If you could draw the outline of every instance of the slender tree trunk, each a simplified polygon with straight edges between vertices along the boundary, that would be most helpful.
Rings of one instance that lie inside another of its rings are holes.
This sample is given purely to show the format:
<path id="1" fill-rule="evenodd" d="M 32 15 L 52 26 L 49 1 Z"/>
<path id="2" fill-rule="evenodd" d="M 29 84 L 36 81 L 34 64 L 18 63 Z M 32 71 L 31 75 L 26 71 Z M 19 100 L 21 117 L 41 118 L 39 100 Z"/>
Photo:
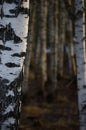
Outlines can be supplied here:
<path id="1" fill-rule="evenodd" d="M 52 89 L 55 93 L 55 91 L 57 87 L 57 72 L 58 58 L 58 4 L 59 4 L 58 0 L 55 0 L 53 4 L 52 10 L 50 10 L 54 13 L 51 15 L 54 15 L 54 17 L 52 17 L 52 24 L 51 22 L 52 25 L 50 26 L 53 26 L 51 30 L 50 30 L 52 34 L 51 33 L 52 39 L 52 41 L 50 42 L 52 42 L 50 46 L 51 46 L 51 71 L 52 85 Z"/>
<path id="2" fill-rule="evenodd" d="M 41 2 L 41 0 L 38 2 L 37 3 L 37 17 L 36 22 L 37 20 L 37 24 L 36 24 L 38 32 L 37 30 L 37 36 L 36 47 L 34 49 L 35 54 L 34 52 L 35 67 L 37 69 L 35 70 L 36 72 L 35 74 L 37 77 L 38 71 L 40 71 L 41 67 L 41 60 L 42 50 L 41 37 L 41 31 L 42 19 L 41 21 L 42 17 L 42 13 L 41 15 L 42 9 L 41 5 L 42 7 Z"/>
<path id="3" fill-rule="evenodd" d="M 77 76 L 78 92 L 78 103 L 79 107 L 80 119 L 80 130 L 86 130 L 86 59 L 85 50 L 86 52 L 85 47 L 85 19 L 84 15 L 85 17 L 84 13 L 85 15 L 84 4 L 84 0 L 83 1 L 81 0 L 75 0 L 75 4 L 74 2 L 75 8 L 75 15 L 76 15 L 75 19 L 76 17 L 75 22 L 75 39 L 74 37 L 75 49 L 76 58 L 77 68 Z"/>
<path id="4" fill-rule="evenodd" d="M 65 10 L 65 6 L 63 1 L 61 0 L 60 1 L 60 20 L 59 18 L 60 22 L 59 24 L 60 26 L 59 30 L 60 28 L 59 33 L 59 73 L 62 78 L 63 76 L 63 70 L 64 56 L 64 47 L 66 40 L 66 16 L 65 12 L 66 14 Z"/>
<path id="5" fill-rule="evenodd" d="M 39 18 L 40 20 L 39 16 L 40 10 L 39 12 L 40 9 L 40 5 L 39 7 L 40 3 L 40 1 L 38 4 L 37 0 L 35 2 L 34 0 L 34 5 L 32 7 L 34 11 L 33 18 L 33 26 L 32 24 L 33 28 L 32 32 L 33 30 L 32 37 L 32 47 L 31 51 L 32 49 L 31 54 L 31 66 L 32 66 L 34 71 L 36 71 L 36 66 L 38 62 L 38 54 L 39 56 L 38 51 L 38 40 L 39 42 L 38 38 L 39 39 L 38 35 L 39 29 L 39 22 L 40 22 Z"/>
<path id="6" fill-rule="evenodd" d="M 72 73 L 71 71 L 71 76 L 75 76 L 76 78 L 76 63 L 74 50 L 73 37 L 74 30 L 73 27 L 74 29 L 73 25 L 74 23 L 72 22 L 75 22 L 70 19 L 69 21 L 70 21 L 69 27 L 70 29 L 70 48 L 71 62 L 72 65 L 71 66 Z M 74 10 L 74 2 L 71 0 L 70 0 L 70 4 L 73 10 Z"/>
<path id="7" fill-rule="evenodd" d="M 18 122 L 20 107 L 21 102 L 20 99 L 21 90 L 22 78 L 22 70 L 24 58 L 26 50 L 27 38 L 26 38 L 28 34 L 28 14 L 29 4 L 29 0 L 25 1 L 13 1 L 6 0 L 6 2 L 3 0 L 2 3 L 0 2 L 1 11 L 0 14 L 0 51 L 1 55 L 0 72 L 0 130 L 17 130 L 18 128 Z"/>
<path id="8" fill-rule="evenodd" d="M 70 32 L 70 64 L 69 62 L 70 70 L 70 75 L 71 77 L 76 76 L 76 67 L 75 56 L 74 52 L 73 39 L 73 27 L 71 19 L 70 21 L 70 26 L 69 24 Z"/>
<path id="9" fill-rule="evenodd" d="M 37 3 L 36 5 L 37 2 L 36 1 L 32 2 L 30 0 L 30 15 L 29 26 L 28 24 L 29 27 L 27 39 L 27 46 L 26 55 L 24 63 L 24 73 L 23 80 L 22 91 L 24 95 L 27 94 L 29 87 L 28 81 L 29 79 L 29 71 L 30 59 L 34 57 L 32 56 L 31 58 L 31 53 L 33 56 L 32 51 L 32 47 L 34 46 L 35 42 L 35 34 L 34 30 L 35 24 L 36 9 Z M 32 60 L 33 62 L 33 59 Z"/>
<path id="10" fill-rule="evenodd" d="M 73 31 L 74 33 L 73 28 L 73 22 L 69 17 L 67 14 L 67 24 L 66 31 L 67 29 L 66 36 L 66 43 L 65 48 L 66 46 L 66 51 L 68 58 L 69 66 L 69 70 L 70 78 L 73 78 L 71 77 L 76 76 L 76 68 L 75 57 L 74 50 L 73 37 Z"/>
<path id="11" fill-rule="evenodd" d="M 56 72 L 55 71 L 56 67 L 55 62 L 57 62 L 55 58 L 56 57 L 56 53 L 55 50 L 56 52 L 55 47 L 56 41 L 55 37 L 56 39 L 55 30 L 56 32 L 55 27 L 55 23 L 56 25 L 55 20 L 55 13 L 54 13 L 56 8 L 55 7 L 55 0 L 54 1 L 50 0 L 49 2 L 48 0 L 48 18 L 47 31 L 48 29 L 47 35 L 47 39 L 48 43 L 47 44 L 47 48 L 49 51 L 47 54 L 48 63 L 47 64 L 48 79 L 48 80 L 50 83 L 49 88 L 49 92 L 47 92 L 52 94 L 56 89 L 56 83 L 55 85 L 56 80 L 56 76 L 55 78 L 56 75 Z"/>
<path id="12" fill-rule="evenodd" d="M 73 41 L 74 31 L 74 0 L 64 0 L 65 8 L 66 6 L 67 16 L 67 23 L 66 32 L 67 30 L 66 35 L 66 45 L 65 46 L 68 57 L 69 67 L 70 77 L 76 76 L 76 63 L 74 49 Z"/>
<path id="13" fill-rule="evenodd" d="M 46 71 L 47 67 L 47 58 L 46 60 L 47 56 L 46 58 L 46 52 L 47 38 L 47 6 L 48 8 L 47 4 L 47 0 L 41 0 L 41 20 L 40 18 L 41 22 L 41 27 L 40 31 L 41 35 L 41 48 L 42 46 L 41 53 L 41 64 L 42 78 L 42 86 L 44 97 L 45 95 L 45 93 L 44 86 L 47 79 L 47 69 Z"/>

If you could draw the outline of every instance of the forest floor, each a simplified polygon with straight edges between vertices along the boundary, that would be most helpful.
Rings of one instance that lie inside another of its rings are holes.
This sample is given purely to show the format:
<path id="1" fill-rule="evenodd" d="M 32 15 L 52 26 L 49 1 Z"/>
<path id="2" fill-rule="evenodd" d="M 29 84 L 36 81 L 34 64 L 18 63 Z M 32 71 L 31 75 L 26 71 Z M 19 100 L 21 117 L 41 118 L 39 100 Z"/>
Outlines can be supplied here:
<path id="1" fill-rule="evenodd" d="M 77 94 L 77 89 L 76 84 L 74 80 L 71 81 L 63 79 L 60 79 L 58 82 L 57 88 L 58 88 L 56 93 L 55 94 L 53 98 L 49 97 L 48 97 L 47 101 L 44 100 L 40 91 L 38 90 L 36 81 L 32 80 L 29 80 L 29 89 L 28 93 L 27 98 L 24 99 L 24 104 L 22 104 L 22 108 L 20 121 L 20 125 L 19 130 L 79 130 L 79 119 L 78 115 Z M 39 79 L 39 83 L 40 85 L 40 81 Z"/>

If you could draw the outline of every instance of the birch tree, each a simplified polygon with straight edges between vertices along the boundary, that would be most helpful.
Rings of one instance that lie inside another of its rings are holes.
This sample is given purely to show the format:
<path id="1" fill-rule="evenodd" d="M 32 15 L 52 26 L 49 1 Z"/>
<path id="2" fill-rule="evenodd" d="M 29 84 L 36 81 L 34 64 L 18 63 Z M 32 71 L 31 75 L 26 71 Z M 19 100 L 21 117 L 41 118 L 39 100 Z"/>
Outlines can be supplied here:
<path id="1" fill-rule="evenodd" d="M 77 78 L 78 94 L 78 102 L 80 117 L 80 130 L 86 130 L 86 59 L 85 50 L 86 52 L 85 47 L 85 13 L 84 0 L 75 0 L 74 7 L 75 5 L 75 35 L 74 39 L 75 51 L 76 56 L 77 72 Z"/>
<path id="2" fill-rule="evenodd" d="M 21 89 L 22 77 L 22 70 L 24 58 L 26 50 L 27 41 L 28 27 L 28 18 L 29 0 L 25 1 L 26 0 L 4 0 L 0 1 L 0 130 L 17 130 L 18 128 L 18 120 L 20 108 L 21 101 L 20 100 Z"/>

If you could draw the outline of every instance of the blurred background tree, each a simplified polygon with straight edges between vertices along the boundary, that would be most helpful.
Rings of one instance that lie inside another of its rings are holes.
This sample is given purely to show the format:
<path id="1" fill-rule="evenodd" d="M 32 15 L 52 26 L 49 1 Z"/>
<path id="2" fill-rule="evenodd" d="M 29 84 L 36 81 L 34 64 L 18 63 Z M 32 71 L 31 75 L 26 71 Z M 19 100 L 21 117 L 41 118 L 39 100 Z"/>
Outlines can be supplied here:
<path id="1" fill-rule="evenodd" d="M 86 117 L 85 113 L 86 111 L 85 105 L 86 107 L 86 79 L 86 66 L 86 54 L 86 44 L 85 46 L 86 38 L 85 40 L 86 34 L 86 2 L 81 0 L 47 0 L 38 0 L 40 1 L 34 0 L 36 1 L 30 1 L 30 6 L 31 10 L 30 17 L 31 20 L 30 25 L 30 29 L 31 35 L 29 41 L 31 43 L 31 47 L 30 56 L 25 62 L 27 64 L 27 68 L 25 67 L 25 71 L 28 67 L 28 70 L 24 78 L 28 81 L 23 83 L 28 85 L 23 85 L 24 95 L 28 95 L 27 97 L 27 101 L 29 105 L 34 104 L 38 105 L 43 104 L 57 104 L 57 110 L 58 112 L 60 108 L 63 115 L 62 108 L 66 108 L 66 112 L 68 107 L 69 106 L 71 107 L 70 112 L 73 108 L 75 112 L 76 111 L 77 118 L 76 122 L 79 122 L 78 115 L 78 109 L 80 113 L 80 129 L 81 130 L 85 130 L 86 125 L 85 121 Z M 66 103 L 65 103 L 64 99 L 66 99 Z M 79 129 L 78 127 L 79 125 L 77 125 L 77 129 Z M 64 106 L 68 104 L 67 103 L 70 105 L 66 106 Z M 28 50 L 27 52 L 26 56 L 27 54 L 28 56 Z M 29 60 L 30 62 L 27 61 Z M 78 98 L 77 96 L 78 93 Z M 72 96 L 67 96 L 70 95 Z"/>
<path id="2" fill-rule="evenodd" d="M 58 82 L 59 78 L 63 78 L 66 79 L 71 80 L 75 79 L 76 75 L 76 61 L 74 51 L 73 37 L 74 33 L 74 21 L 72 20 L 73 16 L 68 13 L 72 13 L 70 12 L 72 11 L 68 12 L 67 7 L 70 5 L 73 13 L 74 8 L 74 4 L 72 0 L 68 1 L 68 4 L 66 8 L 65 4 L 67 4 L 65 2 L 61 0 L 57 0 L 53 1 L 51 0 L 47 1 L 43 0 L 38 0 L 40 1 L 31 1 L 30 3 L 31 13 L 29 31 L 30 29 L 29 33 L 31 34 L 28 39 L 29 39 L 28 42 L 32 43 L 28 45 L 31 45 L 30 55 L 28 58 L 28 60 L 25 60 L 25 64 L 27 64 L 25 67 L 25 71 L 28 68 L 27 74 L 23 75 L 26 77 L 24 79 L 28 81 L 28 78 L 30 78 L 32 74 L 33 80 L 34 80 L 38 82 L 40 81 L 39 86 L 40 87 L 36 89 L 40 89 L 46 101 L 46 96 L 49 94 L 53 95 L 56 91 L 59 86 L 58 87 Z M 27 84 L 27 85 L 24 85 L 24 94 L 26 90 L 26 93 L 28 88 L 29 90 L 28 82 L 24 81 L 24 84 L 28 83 Z M 27 54 L 28 56 L 28 52 L 27 50 Z M 26 86 L 28 87 L 25 88 L 25 86 Z M 30 62 L 27 61 L 29 60 Z"/>

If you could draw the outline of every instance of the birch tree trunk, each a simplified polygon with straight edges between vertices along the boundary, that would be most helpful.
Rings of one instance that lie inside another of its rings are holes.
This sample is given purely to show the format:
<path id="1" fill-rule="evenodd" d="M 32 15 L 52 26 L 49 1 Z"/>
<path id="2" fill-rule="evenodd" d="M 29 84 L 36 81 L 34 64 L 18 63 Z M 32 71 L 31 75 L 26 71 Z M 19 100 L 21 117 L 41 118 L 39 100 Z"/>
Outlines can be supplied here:
<path id="1" fill-rule="evenodd" d="M 80 119 L 80 130 L 86 130 L 86 59 L 85 50 L 86 52 L 85 47 L 85 15 L 84 4 L 84 0 L 75 0 L 75 4 L 74 2 L 75 8 L 75 17 L 76 15 L 75 19 L 76 17 L 75 22 L 75 35 L 74 39 L 75 47 L 76 60 L 77 64 L 77 76 L 78 92 L 78 103 L 79 107 Z"/>
<path id="2" fill-rule="evenodd" d="M 17 130 L 18 128 L 18 120 L 20 108 L 21 101 L 20 100 L 21 91 L 22 75 L 22 70 L 24 58 L 26 50 L 27 39 L 28 31 L 28 16 L 29 0 L 25 1 L 17 0 L 2 0 L 2 2 L 0 2 L 0 17 L 1 15 L 0 20 L 0 130 Z"/>

